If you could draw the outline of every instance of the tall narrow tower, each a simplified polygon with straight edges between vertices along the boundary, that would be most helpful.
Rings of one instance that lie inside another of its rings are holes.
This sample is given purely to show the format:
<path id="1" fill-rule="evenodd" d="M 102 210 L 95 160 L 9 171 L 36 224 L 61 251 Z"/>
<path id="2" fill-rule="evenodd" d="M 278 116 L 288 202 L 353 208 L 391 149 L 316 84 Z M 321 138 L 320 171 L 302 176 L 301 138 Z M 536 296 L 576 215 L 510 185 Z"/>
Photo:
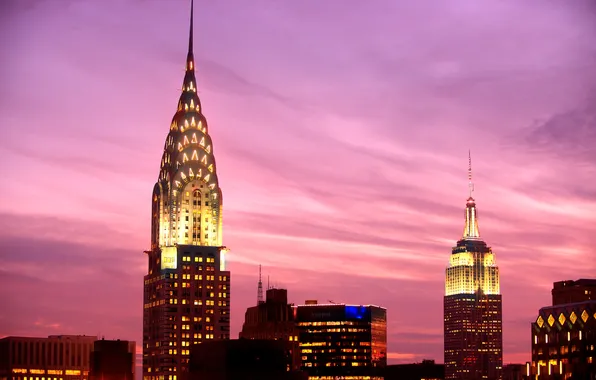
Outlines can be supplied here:
<path id="1" fill-rule="evenodd" d="M 265 302 L 263 298 L 263 290 L 261 272 L 261 265 L 259 265 L 259 278 L 258 282 L 257 299 L 257 305 L 259 305 Z"/>
<path id="2" fill-rule="evenodd" d="M 158 179 L 154 187 L 152 198 L 151 249 L 145 252 L 148 256 L 148 273 L 144 278 L 143 347 L 143 375 L 145 380 L 178 380 L 186 370 L 191 345 L 214 339 L 229 339 L 230 311 L 230 274 L 225 267 L 225 256 L 226 248 L 222 246 L 222 194 L 218 181 L 212 143 L 197 91 L 193 50 L 193 4 L 191 0 L 190 31 L 182 92 L 166 138 Z"/>
<path id="3" fill-rule="evenodd" d="M 445 379 L 472 380 L 484 379 L 493 380 L 501 380 L 502 366 L 502 301 L 499 282 L 499 273 L 492 250 L 480 237 L 478 226 L 478 216 L 473 195 L 474 190 L 470 157 L 468 170 L 469 186 L 469 196 L 466 203 L 464 235 L 453 248 L 446 274 L 444 305 L 444 345 Z"/>

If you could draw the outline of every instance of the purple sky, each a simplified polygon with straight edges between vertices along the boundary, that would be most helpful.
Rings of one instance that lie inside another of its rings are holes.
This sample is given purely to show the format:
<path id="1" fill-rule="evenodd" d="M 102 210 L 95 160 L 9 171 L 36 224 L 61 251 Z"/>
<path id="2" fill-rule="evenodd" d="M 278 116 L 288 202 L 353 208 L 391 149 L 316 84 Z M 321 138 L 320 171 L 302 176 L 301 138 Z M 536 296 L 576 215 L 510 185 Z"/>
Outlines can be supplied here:
<path id="1" fill-rule="evenodd" d="M 493 248 L 500 268 L 504 308 L 504 362 L 523 362 L 530 359 L 530 325 L 539 308 L 549 304 L 552 281 L 596 276 L 596 7 L 591 0 L 382 1 L 320 0 L 286 1 L 195 1 L 195 50 L 199 95 L 210 127 L 224 199 L 224 244 L 232 249 L 229 257 L 232 274 L 232 337 L 237 337 L 246 307 L 255 305 L 258 263 L 276 286 L 288 287 L 291 302 L 310 300 L 377 304 L 388 308 L 389 362 L 410 362 L 428 358 L 442 362 L 442 305 L 444 274 L 452 246 L 463 232 L 468 148 L 472 153 L 481 234 Z M 0 198 L 0 335 L 97 334 L 142 342 L 142 284 L 150 235 L 150 195 L 158 174 L 163 145 L 180 92 L 186 55 L 189 4 L 188 0 L 2 0 L 0 6 L 0 168 L 3 179 Z"/>

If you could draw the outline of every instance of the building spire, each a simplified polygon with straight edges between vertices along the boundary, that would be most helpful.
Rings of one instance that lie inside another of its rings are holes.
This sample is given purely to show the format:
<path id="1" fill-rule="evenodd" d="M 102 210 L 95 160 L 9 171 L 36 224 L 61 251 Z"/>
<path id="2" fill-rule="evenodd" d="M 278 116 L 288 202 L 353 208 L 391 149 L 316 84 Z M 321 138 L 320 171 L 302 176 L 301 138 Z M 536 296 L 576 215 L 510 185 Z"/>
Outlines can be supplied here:
<path id="1" fill-rule="evenodd" d="M 476 207 L 474 198 L 473 197 L 474 185 L 472 181 L 472 176 L 471 153 L 469 149 L 469 155 L 468 178 L 469 196 L 467 200 L 466 207 L 466 215 L 465 226 L 463 236 L 464 239 L 479 239 L 480 237 L 478 226 L 478 220 Z"/>
<path id="2" fill-rule="evenodd" d="M 194 0 L 191 0 L 190 23 L 189 43 L 188 53 L 190 56 L 193 52 L 193 28 L 194 22 L 193 18 L 194 14 Z"/>
<path id="3" fill-rule="evenodd" d="M 259 275 L 258 286 L 257 301 L 257 305 L 264 303 L 263 296 L 263 289 L 261 273 L 261 265 L 259 265 Z"/>
<path id="4" fill-rule="evenodd" d="M 195 106 L 197 111 L 200 111 L 200 101 L 197 94 L 197 86 L 195 74 L 195 69 L 193 47 L 194 14 L 194 0 L 191 0 L 189 35 L 188 50 L 186 62 L 185 74 L 182 87 L 183 93 L 179 102 L 179 110 L 181 106 L 186 111 L 187 104 L 191 108 Z"/>
<path id="5" fill-rule="evenodd" d="M 469 185 L 468 183 L 469 189 L 469 198 L 473 198 L 474 185 L 472 181 L 472 165 L 471 156 L 471 152 L 469 149 L 469 162 L 468 175 Z"/>
<path id="6" fill-rule="evenodd" d="M 189 42 L 187 58 L 186 67 L 186 71 L 187 73 L 191 72 L 194 73 L 194 64 L 193 41 L 193 37 L 194 15 L 194 0 L 191 0 L 190 20 L 189 35 Z"/>

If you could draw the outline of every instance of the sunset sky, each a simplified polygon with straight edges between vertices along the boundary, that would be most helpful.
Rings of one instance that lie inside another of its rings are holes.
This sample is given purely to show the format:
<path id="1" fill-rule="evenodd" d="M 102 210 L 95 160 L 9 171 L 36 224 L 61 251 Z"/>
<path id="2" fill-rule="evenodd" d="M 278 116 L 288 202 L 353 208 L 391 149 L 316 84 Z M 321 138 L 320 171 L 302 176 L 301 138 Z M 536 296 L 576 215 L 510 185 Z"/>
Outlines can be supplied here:
<path id="1" fill-rule="evenodd" d="M 388 314 L 388 354 L 390 363 L 443 359 L 443 314 L 444 274 L 452 247 L 462 235 L 467 187 L 468 148 L 471 152 L 481 235 L 493 249 L 502 275 L 504 363 L 530 361 L 530 325 L 540 308 L 549 304 L 552 281 L 596 277 L 596 7 L 591 0 L 558 1 L 552 0 L 408 0 L 195 1 L 195 54 L 199 94 L 211 134 L 224 201 L 224 244 L 231 248 L 228 265 L 232 273 L 232 338 L 237 338 L 246 308 L 256 303 L 258 264 L 274 285 L 287 288 L 291 302 L 301 303 L 306 299 L 384 306 Z M 0 257 L 0 335 L 84 334 L 134 340 L 141 349 L 143 276 L 148 268 L 144 251 L 150 248 L 150 202 L 164 143 L 182 85 L 188 37 L 189 0 L 2 0 L 0 6 Z"/>

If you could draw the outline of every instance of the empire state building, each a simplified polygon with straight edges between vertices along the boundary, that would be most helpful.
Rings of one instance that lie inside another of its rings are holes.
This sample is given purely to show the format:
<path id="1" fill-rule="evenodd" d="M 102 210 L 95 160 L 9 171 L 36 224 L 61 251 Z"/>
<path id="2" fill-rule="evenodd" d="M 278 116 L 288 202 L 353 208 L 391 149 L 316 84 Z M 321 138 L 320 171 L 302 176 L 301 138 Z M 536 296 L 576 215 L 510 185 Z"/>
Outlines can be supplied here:
<path id="1" fill-rule="evenodd" d="M 464 235 L 452 250 L 446 274 L 444 306 L 444 345 L 445 379 L 470 380 L 486 379 L 491 380 L 501 379 L 502 373 L 502 298 L 500 293 L 499 272 L 492 249 L 481 239 L 478 226 L 478 214 L 473 194 L 471 163 L 470 158 L 469 175 L 469 196 L 466 203 Z"/>
<path id="2" fill-rule="evenodd" d="M 179 380 L 187 369 L 191 345 L 214 339 L 229 339 L 230 315 L 230 273 L 226 270 L 225 249 L 222 245 L 222 192 L 219 186 L 212 142 L 197 90 L 193 49 L 193 6 L 191 1 L 190 31 L 184 77 L 176 111 L 170 124 L 161 159 L 158 179 L 153 189 L 151 207 L 151 249 L 145 252 L 148 258 L 148 273 L 144 277 L 143 346 L 143 380 Z"/>

